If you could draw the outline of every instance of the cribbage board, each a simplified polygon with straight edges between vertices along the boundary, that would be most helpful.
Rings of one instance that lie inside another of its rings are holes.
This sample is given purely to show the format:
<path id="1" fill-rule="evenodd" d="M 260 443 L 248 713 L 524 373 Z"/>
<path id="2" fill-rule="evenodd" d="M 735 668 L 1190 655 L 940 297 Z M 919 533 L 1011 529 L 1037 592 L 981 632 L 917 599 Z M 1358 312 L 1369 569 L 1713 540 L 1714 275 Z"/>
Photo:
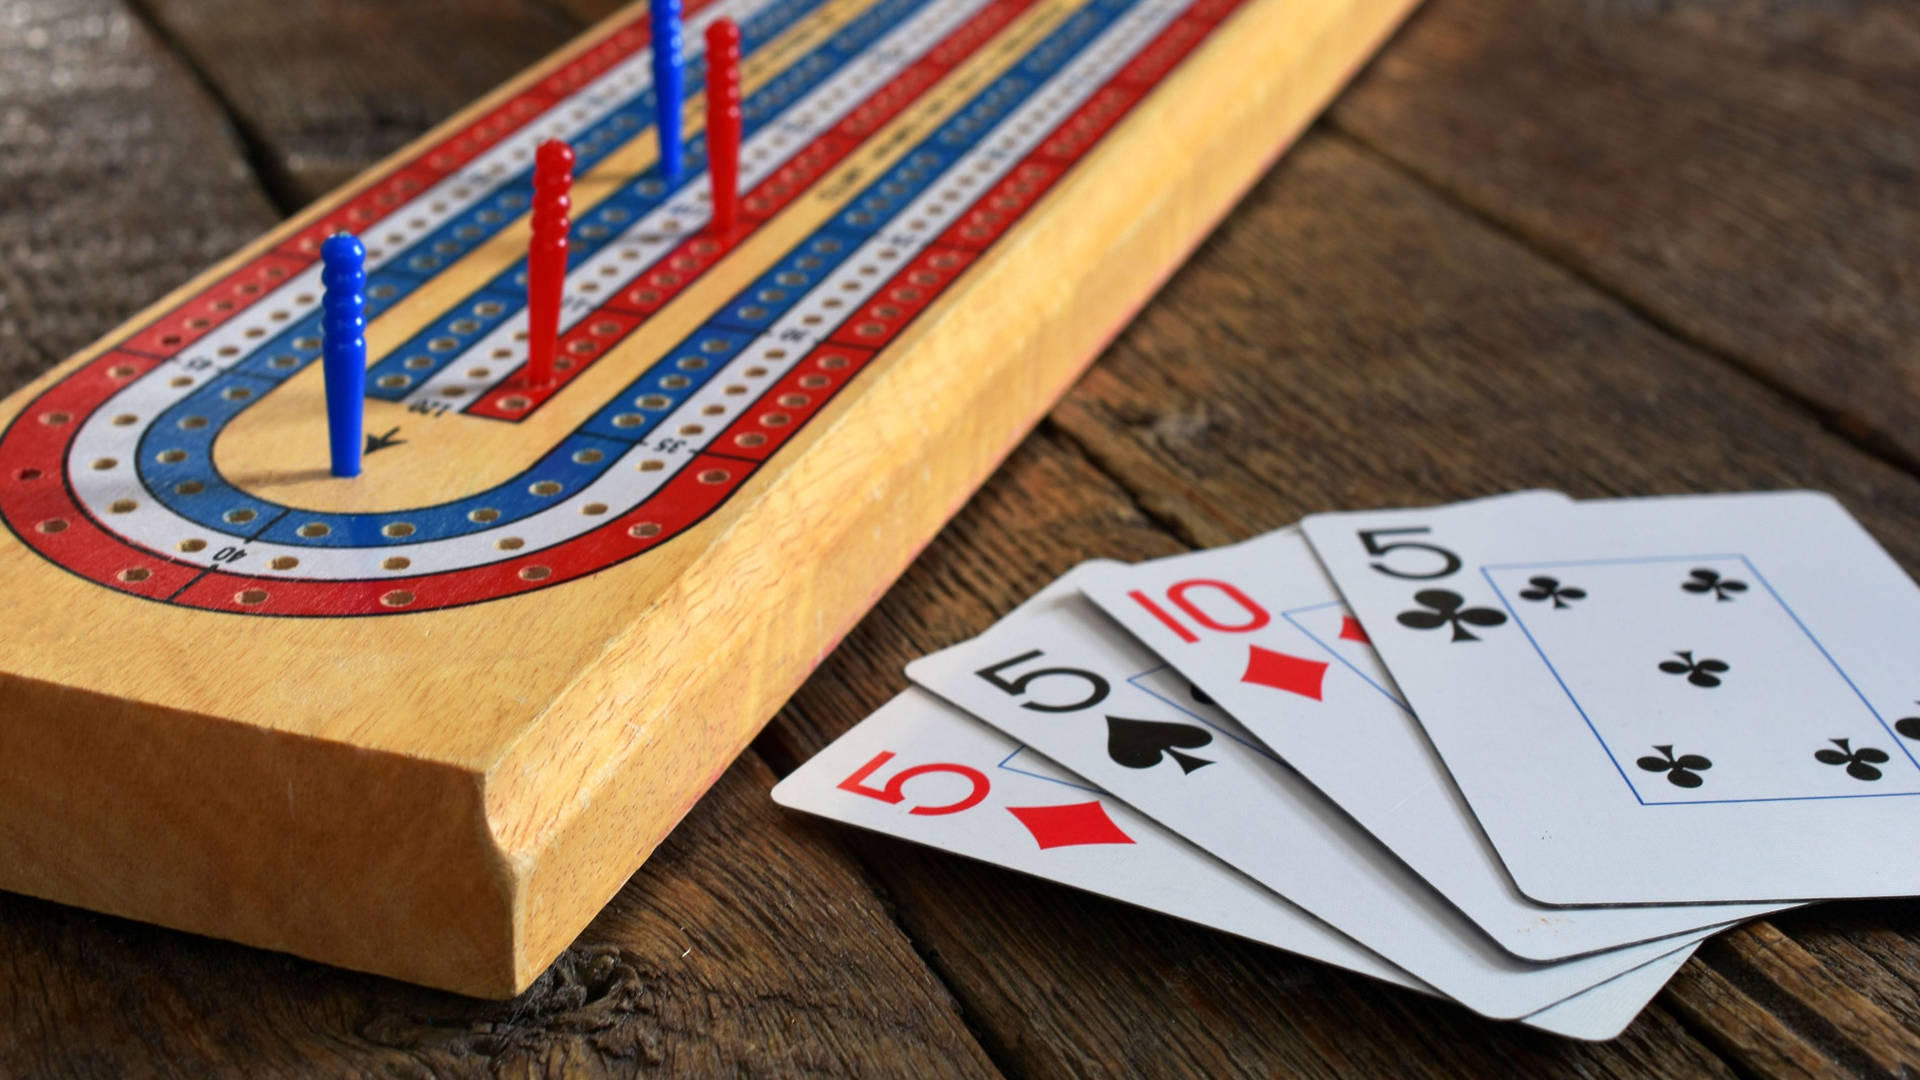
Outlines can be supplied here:
<path id="1" fill-rule="evenodd" d="M 527 986 L 613 894 L 824 654 L 1409 9 L 1413 0 L 710 0 L 686 12 L 691 79 L 704 25 L 730 16 L 744 31 L 740 228 L 710 231 L 698 103 L 688 109 L 688 170 L 671 183 L 655 167 L 646 11 L 630 9 L 158 303 L 5 402 L 0 471 L 0 887 L 472 994 L 506 997 Z M 367 243 L 369 330 L 364 475 L 331 477 L 319 358 L 319 245 L 343 229 Z M 525 379 L 527 215 L 533 148 L 563 138 L 579 156 L 556 374 L 544 387 Z"/>

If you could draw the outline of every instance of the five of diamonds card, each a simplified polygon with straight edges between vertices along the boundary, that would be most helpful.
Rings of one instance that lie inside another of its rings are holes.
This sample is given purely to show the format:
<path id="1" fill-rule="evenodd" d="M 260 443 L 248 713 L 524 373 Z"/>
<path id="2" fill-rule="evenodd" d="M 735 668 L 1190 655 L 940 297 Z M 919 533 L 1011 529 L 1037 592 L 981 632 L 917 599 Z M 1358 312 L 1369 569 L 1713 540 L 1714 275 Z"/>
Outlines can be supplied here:
<path id="1" fill-rule="evenodd" d="M 1920 863 L 1881 857 L 1920 820 L 1920 589 L 1836 501 L 1813 492 L 1574 501 L 1552 492 L 1525 492 L 1449 506 L 1324 514 L 1239 544 L 1140 564 L 1083 563 L 979 636 L 908 665 L 914 687 L 855 727 L 774 789 L 782 804 L 1086 889 L 1560 1034 L 1598 1040 L 1619 1033 L 1707 936 L 1782 907 L 1821 899 L 1920 894 Z"/>

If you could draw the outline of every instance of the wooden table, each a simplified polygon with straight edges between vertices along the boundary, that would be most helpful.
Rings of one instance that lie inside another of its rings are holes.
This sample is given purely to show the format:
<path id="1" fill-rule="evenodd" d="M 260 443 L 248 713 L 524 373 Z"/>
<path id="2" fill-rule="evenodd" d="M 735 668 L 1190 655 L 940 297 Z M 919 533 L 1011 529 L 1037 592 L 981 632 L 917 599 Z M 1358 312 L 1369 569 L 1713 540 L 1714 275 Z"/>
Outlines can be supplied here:
<path id="1" fill-rule="evenodd" d="M 1901 901 L 1818 906 L 1712 940 L 1622 1038 L 1605 1045 L 1570 1043 L 1101 899 L 782 812 L 766 796 L 773 781 L 902 687 L 903 662 L 976 632 L 1075 561 L 1098 555 L 1135 559 L 1236 540 L 1319 509 L 1432 502 L 1542 485 L 1584 496 L 1805 486 L 1836 493 L 1912 571 L 1920 558 L 1920 12 L 1907 0 L 1741 0 L 1679 5 L 1622 0 L 1432 0 L 1328 115 L 1257 189 L 826 663 L 636 878 L 531 992 L 508 1004 L 473 1001 L 18 897 L 0 895 L 0 1076 L 691 1074 L 1713 1075 L 1897 1074 L 1920 1063 L 1920 903 Z M 611 10 L 611 0 L 21 0 L 0 9 L 0 377 L 8 390 Z"/>

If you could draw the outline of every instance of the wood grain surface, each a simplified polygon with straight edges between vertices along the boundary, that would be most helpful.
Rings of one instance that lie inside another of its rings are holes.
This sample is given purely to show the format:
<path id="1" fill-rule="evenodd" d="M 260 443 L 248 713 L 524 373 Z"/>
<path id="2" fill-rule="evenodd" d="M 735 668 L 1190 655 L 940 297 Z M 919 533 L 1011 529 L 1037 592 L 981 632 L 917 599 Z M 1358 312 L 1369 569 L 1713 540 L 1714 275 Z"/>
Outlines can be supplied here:
<path id="1" fill-rule="evenodd" d="M 1533 0 L 1433 4 L 1333 114 L 1334 124 L 1500 229 L 1514 234 L 1672 335 L 1792 397 L 1838 431 L 1912 468 L 1920 461 L 1920 270 L 1912 254 L 1920 233 L 1920 79 L 1920 8 L 1897 0 L 1667 4 L 1617 0 L 1554 5 Z"/>
<path id="2" fill-rule="evenodd" d="M 159 45 L 134 13 L 114 0 L 76 0 L 10 6 L 0 38 L 0 264 L 0 378 L 9 392 L 273 224 L 278 215 L 248 170 L 224 113 L 197 85 L 191 69 Z"/>
<path id="3" fill-rule="evenodd" d="M 978 631 L 1057 573 L 1087 557 L 1140 558 L 1242 538 L 1322 508 L 1432 502 L 1539 484 L 1580 496 L 1798 486 L 1832 490 L 1910 570 L 1920 569 L 1920 424 L 1914 424 L 1920 285 L 1912 266 L 1920 35 L 1910 8 L 1892 2 L 1645 4 L 1627 0 L 1432 0 L 1318 130 L 1267 178 L 806 685 L 750 751 L 554 969 L 517 1002 L 484 1004 L 25 899 L 0 896 L 0 1076 L 747 1074 L 1784 1076 L 1911 1075 L 1920 1065 L 1920 903 L 1887 900 L 1798 910 L 1711 941 L 1622 1038 L 1601 1046 L 1563 1041 L 1105 900 L 776 810 L 764 792 L 781 774 L 904 686 L 903 662 Z M 598 0 L 344 5 L 329 41 L 384 27 L 378 63 L 345 44 L 290 61 L 286 44 L 315 18 L 293 5 L 217 0 L 26 0 L 1 40 L 0 363 L 12 387 L 326 185 L 530 61 L 603 8 Z M 444 74 L 429 71 L 452 41 L 471 44 Z"/>

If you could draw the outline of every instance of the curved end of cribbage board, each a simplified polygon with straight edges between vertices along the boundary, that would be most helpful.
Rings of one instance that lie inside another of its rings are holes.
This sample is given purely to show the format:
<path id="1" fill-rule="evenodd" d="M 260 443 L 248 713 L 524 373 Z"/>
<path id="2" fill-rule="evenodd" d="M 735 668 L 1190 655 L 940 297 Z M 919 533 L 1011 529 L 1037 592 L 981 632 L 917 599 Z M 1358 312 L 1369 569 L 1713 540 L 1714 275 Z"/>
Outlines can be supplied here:
<path id="1" fill-rule="evenodd" d="M 142 314 L 6 402 L 0 424 L 0 887 L 472 994 L 518 993 L 575 937 L 828 650 L 1413 4 L 1411 0 L 708 0 L 688 20 L 733 14 L 747 31 L 743 222 L 729 237 L 701 230 L 698 161 L 685 192 L 659 182 L 644 117 L 646 14 L 633 8 Z M 367 237 L 371 311 L 365 474 L 330 479 L 312 307 L 318 241 L 344 227 Z M 558 132 L 579 150 L 574 257 L 555 385 L 532 388 L 517 376 L 527 158 L 535 141 Z"/>

